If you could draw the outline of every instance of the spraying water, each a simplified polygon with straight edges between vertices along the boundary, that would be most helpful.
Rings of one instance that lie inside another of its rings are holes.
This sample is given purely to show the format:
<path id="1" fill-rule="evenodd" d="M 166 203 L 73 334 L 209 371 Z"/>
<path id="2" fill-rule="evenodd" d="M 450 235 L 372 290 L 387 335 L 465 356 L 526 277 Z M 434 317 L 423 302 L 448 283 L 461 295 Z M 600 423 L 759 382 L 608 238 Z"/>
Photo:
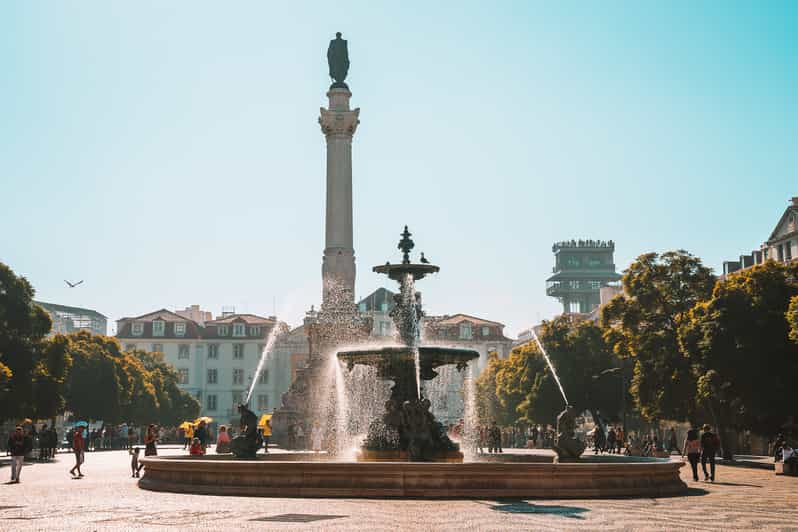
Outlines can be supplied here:
<path id="1" fill-rule="evenodd" d="M 262 351 L 261 356 L 247 394 L 245 402 L 248 404 L 253 393 L 259 377 L 263 369 L 266 365 L 268 357 L 272 350 L 278 334 L 279 325 L 276 322 L 269 334 L 265 345 Z"/>
<path id="2" fill-rule="evenodd" d="M 552 363 L 546 351 L 533 328 L 531 331 L 534 339 L 538 347 L 542 353 L 549 367 L 556 382 L 560 392 L 567 406 L 569 403 L 555 368 Z"/>

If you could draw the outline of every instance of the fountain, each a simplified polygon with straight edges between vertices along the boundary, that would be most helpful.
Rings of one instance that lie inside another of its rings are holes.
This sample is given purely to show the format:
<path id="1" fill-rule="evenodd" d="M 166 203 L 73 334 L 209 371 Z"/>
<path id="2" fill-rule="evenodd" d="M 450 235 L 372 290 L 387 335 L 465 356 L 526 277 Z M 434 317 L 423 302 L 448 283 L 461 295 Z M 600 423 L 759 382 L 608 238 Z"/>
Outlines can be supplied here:
<path id="1" fill-rule="evenodd" d="M 357 365 L 374 366 L 380 379 L 393 381 L 390 398 L 385 405 L 385 413 L 380 420 L 374 420 L 369 428 L 369 432 L 358 460 L 384 460 L 409 459 L 415 461 L 463 461 L 457 445 L 449 439 L 442 424 L 435 420 L 430 410 L 430 401 L 421 395 L 421 380 L 432 380 L 438 375 L 436 368 L 443 365 L 455 365 L 460 372 L 467 367 L 468 361 L 478 358 L 480 354 L 473 350 L 420 345 L 420 320 L 423 316 L 420 293 L 415 291 L 415 282 L 430 274 L 439 272 L 439 267 L 428 263 L 410 263 L 410 253 L 414 245 L 406 225 L 398 246 L 404 255 L 400 264 L 387 263 L 373 268 L 374 272 L 386 275 L 400 284 L 400 291 L 395 298 L 396 305 L 391 315 L 394 320 L 401 345 L 343 351 L 337 354 L 338 359 L 346 363 L 350 371 Z"/>

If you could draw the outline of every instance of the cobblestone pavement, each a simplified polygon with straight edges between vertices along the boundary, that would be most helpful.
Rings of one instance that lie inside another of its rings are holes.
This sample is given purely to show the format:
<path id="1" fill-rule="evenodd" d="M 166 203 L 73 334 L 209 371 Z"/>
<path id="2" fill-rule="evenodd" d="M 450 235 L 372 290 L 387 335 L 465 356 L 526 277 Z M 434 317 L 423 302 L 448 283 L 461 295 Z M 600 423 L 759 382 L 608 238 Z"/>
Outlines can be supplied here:
<path id="1" fill-rule="evenodd" d="M 60 455 L 55 463 L 24 466 L 21 485 L 6 485 L 11 469 L 5 465 L 0 471 L 0 530 L 24 531 L 29 530 L 211 530 L 232 529 L 255 530 L 357 530 L 380 531 L 415 530 L 708 530 L 798 530 L 798 505 L 794 503 L 798 487 L 798 478 L 776 477 L 772 471 L 720 466 L 715 484 L 688 481 L 691 490 L 686 497 L 654 499 L 564 500 L 432 500 L 289 499 L 204 496 L 149 492 L 138 488 L 135 479 L 130 477 L 128 455 L 123 450 L 87 454 L 83 480 L 70 479 L 71 455 Z M 182 451 L 169 449 L 163 454 L 174 454 Z M 683 467 L 683 479 L 689 480 Z"/>

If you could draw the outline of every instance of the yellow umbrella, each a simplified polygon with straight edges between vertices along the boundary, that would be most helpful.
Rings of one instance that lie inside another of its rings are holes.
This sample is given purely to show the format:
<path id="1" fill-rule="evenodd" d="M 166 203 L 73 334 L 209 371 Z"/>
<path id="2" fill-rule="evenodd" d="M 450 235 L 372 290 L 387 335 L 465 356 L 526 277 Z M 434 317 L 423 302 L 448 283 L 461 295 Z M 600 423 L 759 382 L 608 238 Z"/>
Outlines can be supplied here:
<path id="1" fill-rule="evenodd" d="M 192 423 L 188 421 L 185 421 L 179 425 L 179 428 L 185 430 L 190 429 L 188 428 L 193 428 L 193 424 Z"/>
<path id="2" fill-rule="evenodd" d="M 206 416 L 202 416 L 204 417 L 197 418 L 194 422 L 195 425 L 198 424 L 203 421 L 207 424 L 209 424 L 213 422 L 213 418 Z"/>
<path id="3" fill-rule="evenodd" d="M 261 428 L 265 428 L 267 424 L 268 421 L 269 423 L 271 419 L 273 414 L 263 414 L 260 419 L 258 423 L 258 427 Z"/>

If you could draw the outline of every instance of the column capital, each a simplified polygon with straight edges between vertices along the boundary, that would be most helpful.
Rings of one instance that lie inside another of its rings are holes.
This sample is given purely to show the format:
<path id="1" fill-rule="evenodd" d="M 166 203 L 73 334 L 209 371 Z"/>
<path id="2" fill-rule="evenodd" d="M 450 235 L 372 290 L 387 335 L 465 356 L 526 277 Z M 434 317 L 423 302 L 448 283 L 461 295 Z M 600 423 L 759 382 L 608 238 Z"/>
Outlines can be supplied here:
<path id="1" fill-rule="evenodd" d="M 360 109 L 350 110 L 329 110 L 322 107 L 320 110 L 320 115 L 318 121 L 320 125 L 322 133 L 326 136 L 336 135 L 353 136 L 359 123 L 359 115 Z"/>

